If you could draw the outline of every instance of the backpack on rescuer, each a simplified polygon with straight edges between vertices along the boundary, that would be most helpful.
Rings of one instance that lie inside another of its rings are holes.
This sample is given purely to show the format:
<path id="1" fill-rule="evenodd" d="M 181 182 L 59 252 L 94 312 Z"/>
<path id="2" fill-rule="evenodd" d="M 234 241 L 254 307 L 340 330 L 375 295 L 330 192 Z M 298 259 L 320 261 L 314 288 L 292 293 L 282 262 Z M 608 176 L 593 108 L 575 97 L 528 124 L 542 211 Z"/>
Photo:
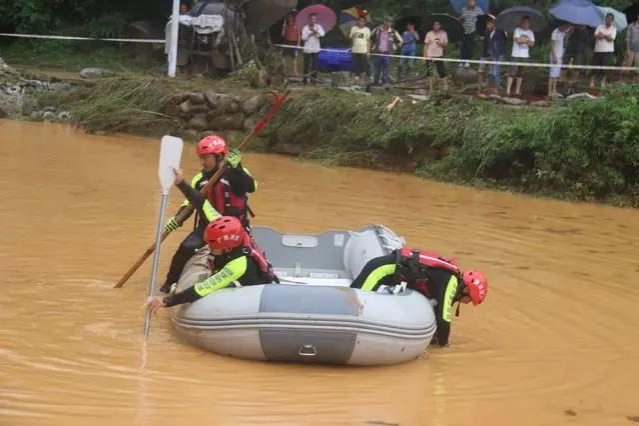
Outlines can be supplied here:
<path id="1" fill-rule="evenodd" d="M 433 252 L 417 250 L 412 250 L 405 247 L 397 250 L 397 265 L 401 275 L 409 279 L 414 279 L 416 275 L 425 270 L 433 267 L 446 269 L 457 275 L 461 274 L 459 266 L 455 259 L 443 257 Z"/>
<path id="2" fill-rule="evenodd" d="M 254 261 L 258 267 L 260 273 L 267 283 L 279 283 L 279 279 L 276 275 L 271 264 L 268 261 L 264 252 L 257 244 L 251 236 L 247 233 L 245 237 L 245 246 L 244 248 L 245 254 L 249 255 Z"/>
<path id="3" fill-rule="evenodd" d="M 445 269 L 456 275 L 460 276 L 461 274 L 457 261 L 451 258 L 444 258 L 433 252 L 416 250 L 412 250 L 405 247 L 396 251 L 396 262 L 397 266 L 396 271 L 398 281 L 404 281 L 412 283 L 416 290 L 430 297 L 428 291 L 427 283 L 425 277 L 425 272 L 430 268 L 440 268 Z"/>

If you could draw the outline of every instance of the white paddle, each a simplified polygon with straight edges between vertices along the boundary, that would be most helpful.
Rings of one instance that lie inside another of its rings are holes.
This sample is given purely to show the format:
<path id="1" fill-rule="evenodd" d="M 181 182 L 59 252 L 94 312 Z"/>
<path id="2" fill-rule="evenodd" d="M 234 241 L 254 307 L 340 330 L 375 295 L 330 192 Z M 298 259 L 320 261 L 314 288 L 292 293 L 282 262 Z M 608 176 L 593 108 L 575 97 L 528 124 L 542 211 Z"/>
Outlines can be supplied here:
<path id="1" fill-rule="evenodd" d="M 161 145 L 158 174 L 162 191 L 161 205 L 156 233 L 155 248 L 151 277 L 149 281 L 147 299 L 153 297 L 160 253 L 161 239 L 164 223 L 164 215 L 168 199 L 168 193 L 175 179 L 173 169 L 178 168 L 180 164 L 183 146 L 183 142 L 180 138 L 169 136 L 164 136 L 161 141 Z M 151 311 L 148 307 L 147 309 L 144 322 L 144 336 L 148 337 L 150 327 Z"/>

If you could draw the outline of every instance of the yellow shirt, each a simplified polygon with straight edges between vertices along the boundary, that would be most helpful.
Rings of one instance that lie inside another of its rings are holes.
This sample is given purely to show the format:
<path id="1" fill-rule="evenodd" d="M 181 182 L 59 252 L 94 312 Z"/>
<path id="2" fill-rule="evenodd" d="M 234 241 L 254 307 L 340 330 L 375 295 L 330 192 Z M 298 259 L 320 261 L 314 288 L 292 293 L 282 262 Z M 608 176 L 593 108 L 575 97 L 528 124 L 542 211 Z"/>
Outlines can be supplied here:
<path id="1" fill-rule="evenodd" d="M 368 47 L 371 35 L 371 30 L 367 27 L 360 28 L 356 26 L 353 26 L 350 33 L 352 40 L 353 44 L 352 49 L 352 53 L 361 54 L 365 54 L 369 52 Z"/>

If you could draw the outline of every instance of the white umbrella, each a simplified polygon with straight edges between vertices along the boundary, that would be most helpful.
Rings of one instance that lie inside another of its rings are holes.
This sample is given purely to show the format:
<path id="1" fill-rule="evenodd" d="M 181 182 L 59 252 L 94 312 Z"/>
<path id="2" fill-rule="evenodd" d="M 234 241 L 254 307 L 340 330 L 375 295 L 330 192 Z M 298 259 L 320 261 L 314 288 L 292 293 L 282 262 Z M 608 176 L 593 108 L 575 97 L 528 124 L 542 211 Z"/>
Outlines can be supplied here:
<path id="1" fill-rule="evenodd" d="M 613 24 L 619 32 L 627 28 L 628 24 L 626 14 L 609 7 L 604 7 L 598 6 L 604 15 L 611 14 L 614 16 Z"/>

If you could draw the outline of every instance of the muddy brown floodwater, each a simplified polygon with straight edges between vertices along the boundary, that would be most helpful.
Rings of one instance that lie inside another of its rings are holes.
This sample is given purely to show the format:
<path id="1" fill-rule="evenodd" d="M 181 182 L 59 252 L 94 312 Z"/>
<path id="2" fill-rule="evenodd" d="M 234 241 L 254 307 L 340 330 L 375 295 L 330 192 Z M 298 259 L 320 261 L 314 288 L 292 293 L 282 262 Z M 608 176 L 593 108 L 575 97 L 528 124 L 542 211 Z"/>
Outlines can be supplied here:
<path id="1" fill-rule="evenodd" d="M 408 176 L 342 168 L 325 168 L 271 155 L 246 155 L 245 162 L 261 185 L 250 201 L 258 216 L 253 222 L 283 231 L 318 232 L 331 228 L 359 228 L 370 223 L 383 223 L 407 238 L 409 244 L 457 257 L 462 265 L 484 269 L 492 285 L 486 303 L 479 308 L 463 308 L 460 318 L 454 318 L 450 349 L 432 349 L 425 357 L 399 366 L 370 368 L 324 367 L 260 363 L 218 356 L 184 344 L 173 333 L 167 310 L 155 317 L 147 345 L 142 338 L 143 303 L 151 266 L 149 261 L 122 290 L 112 290 L 113 284 L 153 239 L 159 196 L 157 180 L 158 141 L 127 136 L 105 137 L 86 135 L 58 125 L 0 121 L 0 425 L 500 425 L 630 425 L 639 418 L 639 212 L 596 205 L 552 201 L 433 183 Z M 161 275 L 186 229 L 182 229 L 163 248 Z M 195 174 L 198 164 L 189 144 L 184 162 L 185 174 Z M 172 209 L 178 205 L 177 191 L 171 193 Z"/>

